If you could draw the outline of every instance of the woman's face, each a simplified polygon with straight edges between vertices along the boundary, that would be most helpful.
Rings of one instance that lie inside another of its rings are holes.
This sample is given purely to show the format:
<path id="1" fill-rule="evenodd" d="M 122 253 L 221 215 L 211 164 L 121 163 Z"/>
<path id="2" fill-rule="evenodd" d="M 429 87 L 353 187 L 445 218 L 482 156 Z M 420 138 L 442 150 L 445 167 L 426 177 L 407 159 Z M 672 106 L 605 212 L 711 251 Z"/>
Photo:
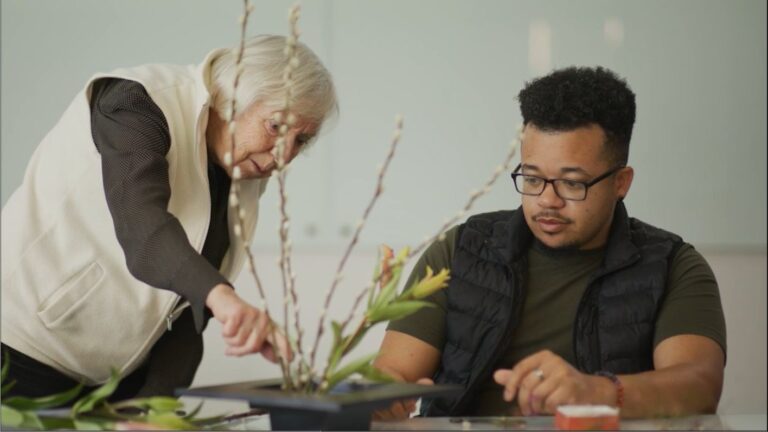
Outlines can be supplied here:
<path id="1" fill-rule="evenodd" d="M 256 102 L 247 110 L 239 114 L 236 120 L 235 141 L 234 151 L 232 150 L 229 129 L 226 121 L 222 120 L 214 108 L 210 108 L 208 125 L 206 133 L 208 153 L 215 163 L 223 168 L 232 176 L 231 170 L 225 162 L 225 153 L 232 152 L 233 166 L 239 167 L 242 179 L 264 178 L 269 176 L 276 167 L 275 157 L 273 153 L 279 133 L 278 129 L 279 123 L 276 118 L 279 111 Z M 284 160 L 287 165 L 315 135 L 319 127 L 317 123 L 298 118 L 294 125 L 290 127 L 285 135 L 286 142 L 284 153 Z"/>

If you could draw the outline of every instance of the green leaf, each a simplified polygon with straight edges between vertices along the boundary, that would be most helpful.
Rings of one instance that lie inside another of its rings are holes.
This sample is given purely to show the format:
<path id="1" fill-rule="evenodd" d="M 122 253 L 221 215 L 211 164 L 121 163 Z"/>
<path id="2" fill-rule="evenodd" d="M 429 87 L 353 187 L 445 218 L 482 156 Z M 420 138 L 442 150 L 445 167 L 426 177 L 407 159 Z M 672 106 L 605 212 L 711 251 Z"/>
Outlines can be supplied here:
<path id="1" fill-rule="evenodd" d="M 25 429 L 44 429 L 44 426 L 35 412 L 29 411 L 20 412 L 23 416 L 23 420 L 19 427 Z"/>
<path id="2" fill-rule="evenodd" d="M 3 426 L 10 427 L 18 427 L 23 423 L 24 417 L 22 413 L 11 407 L 2 404 L 0 414 Z"/>
<path id="3" fill-rule="evenodd" d="M 193 419 L 187 419 L 187 421 L 191 421 L 195 426 L 206 426 L 206 427 L 218 424 L 224 422 L 228 415 L 217 415 L 213 416 Z M 220 428 L 220 425 L 212 429 L 216 430 Z"/>
<path id="4" fill-rule="evenodd" d="M 159 396 L 155 397 L 151 397 L 147 399 L 147 405 L 150 409 L 159 413 L 166 412 L 174 412 L 182 408 L 183 408 L 184 404 L 175 398 L 171 397 L 164 397 Z"/>
<path id="5" fill-rule="evenodd" d="M 377 368 L 371 364 L 370 364 L 360 370 L 359 373 L 367 379 L 375 382 L 382 383 L 386 383 L 397 382 L 394 378 L 382 371 Z"/>
<path id="6" fill-rule="evenodd" d="M 381 291 L 378 297 L 374 302 L 373 307 L 375 309 L 385 305 L 391 301 L 395 296 L 397 287 L 402 271 L 402 265 L 397 265 L 392 268 L 392 278 L 387 284 Z"/>
<path id="7" fill-rule="evenodd" d="M 341 323 L 332 320 L 331 325 L 333 333 L 333 343 L 331 351 L 329 355 L 328 366 L 328 371 L 333 371 L 342 357 L 342 348 L 345 341 L 342 337 L 342 333 L 343 329 Z"/>
<path id="8" fill-rule="evenodd" d="M 396 301 L 400 301 L 413 300 L 413 290 L 414 290 L 417 285 L 418 287 L 419 281 L 417 277 L 416 279 L 410 286 L 403 290 L 399 296 L 394 300 Z"/>
<path id="9" fill-rule="evenodd" d="M 103 402 L 85 415 L 92 417 L 104 418 L 117 421 L 142 421 L 146 415 L 148 410 L 144 404 L 135 402 L 142 399 L 133 399 L 129 400 L 125 400 L 115 403 Z"/>
<path id="10" fill-rule="evenodd" d="M 93 410 L 99 403 L 110 397 L 117 387 L 120 381 L 120 377 L 117 370 L 113 369 L 111 377 L 106 383 L 75 403 L 71 411 L 74 417 L 77 417 L 79 414 Z"/>
<path id="11" fill-rule="evenodd" d="M 359 343 L 363 338 L 370 327 L 370 324 L 365 324 L 364 328 L 356 334 L 356 335 L 351 341 L 345 340 L 345 345 L 346 347 L 344 352 L 342 352 L 342 356 L 347 353 L 351 352 Z"/>
<path id="12" fill-rule="evenodd" d="M 48 417 L 42 416 L 38 418 L 42 424 L 42 428 L 46 430 L 55 430 L 53 429 L 62 430 L 71 430 L 76 428 L 75 423 L 71 418 L 59 417 Z"/>
<path id="13" fill-rule="evenodd" d="M 334 371 L 340 360 L 342 356 L 343 345 L 339 344 L 334 346 L 329 357 L 328 371 Z"/>
<path id="14" fill-rule="evenodd" d="M 175 412 L 178 410 L 183 408 L 184 404 L 177 399 L 172 397 L 160 396 L 153 397 L 139 398 L 125 400 L 109 404 L 105 404 L 114 410 L 135 409 L 143 411 L 151 410 L 157 413 L 170 412 Z"/>
<path id="15" fill-rule="evenodd" d="M 93 418 L 74 418 L 73 421 L 75 428 L 79 430 L 114 430 L 115 422 L 110 420 L 99 419 Z"/>
<path id="16" fill-rule="evenodd" d="M 195 429 L 193 424 L 187 421 L 183 418 L 173 413 L 151 413 L 147 417 L 147 423 L 154 425 L 177 429 L 188 430 Z"/>
<path id="17" fill-rule="evenodd" d="M 392 303 L 387 306 L 377 309 L 369 313 L 368 318 L 371 322 L 375 323 L 383 321 L 387 321 L 400 319 L 412 314 L 424 307 L 436 307 L 432 302 L 413 300 L 415 301 L 404 301 Z"/>
<path id="18" fill-rule="evenodd" d="M 4 383 L 7 377 L 10 363 L 10 356 L 7 350 L 3 353 L 3 362 L 2 369 L 0 372 L 0 382 L 3 382 L 2 388 L 0 391 L 0 393 L 7 393 L 15 384 L 15 380 L 8 383 Z"/>
<path id="19" fill-rule="evenodd" d="M 82 389 L 82 384 L 80 384 L 67 391 L 52 395 L 36 398 L 30 398 L 18 396 L 8 398 L 4 400 L 4 404 L 19 410 L 25 411 L 46 409 L 60 406 L 65 404 L 79 395 Z"/>
<path id="20" fill-rule="evenodd" d="M 9 352 L 5 351 L 3 355 L 3 363 L 2 368 L 0 372 L 0 380 L 3 381 L 6 379 L 9 367 L 10 361 Z"/>
<path id="21" fill-rule="evenodd" d="M 331 324 L 332 329 L 333 333 L 333 346 L 335 346 L 340 345 L 342 337 L 342 330 L 343 332 L 342 324 L 337 321 L 332 321 Z"/>
<path id="22" fill-rule="evenodd" d="M 0 388 L 0 393 L 6 393 L 15 385 L 16 381 L 14 380 L 3 385 L 1 389 Z"/>
<path id="23" fill-rule="evenodd" d="M 199 413 L 202 408 L 203 404 L 202 400 L 192 411 L 183 416 L 184 419 L 189 420 L 194 420 L 195 416 Z"/>
<path id="24" fill-rule="evenodd" d="M 375 353 L 356 360 L 348 364 L 333 374 L 328 379 L 328 390 L 332 389 L 337 384 L 351 375 L 359 372 L 368 365 L 379 353 Z"/>

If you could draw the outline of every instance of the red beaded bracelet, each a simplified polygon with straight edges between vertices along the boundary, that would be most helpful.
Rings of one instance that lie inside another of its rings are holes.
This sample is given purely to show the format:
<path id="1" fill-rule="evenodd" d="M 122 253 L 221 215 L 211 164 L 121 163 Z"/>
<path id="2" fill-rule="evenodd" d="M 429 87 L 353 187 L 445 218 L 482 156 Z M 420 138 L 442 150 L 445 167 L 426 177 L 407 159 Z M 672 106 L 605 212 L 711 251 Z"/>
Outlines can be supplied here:
<path id="1" fill-rule="evenodd" d="M 598 371 L 594 375 L 605 377 L 612 381 L 616 388 L 616 408 L 623 408 L 624 398 L 624 387 L 621 381 L 616 375 L 611 372 L 607 371 Z"/>

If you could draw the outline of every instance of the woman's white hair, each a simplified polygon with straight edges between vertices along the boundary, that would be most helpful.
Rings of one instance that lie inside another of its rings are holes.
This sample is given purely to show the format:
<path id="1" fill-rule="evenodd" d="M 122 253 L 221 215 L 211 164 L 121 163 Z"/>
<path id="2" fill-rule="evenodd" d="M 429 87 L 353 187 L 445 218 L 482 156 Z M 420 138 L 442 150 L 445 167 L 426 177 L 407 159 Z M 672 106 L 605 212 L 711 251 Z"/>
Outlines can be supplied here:
<path id="1" fill-rule="evenodd" d="M 278 110 L 283 107 L 286 91 L 283 75 L 288 60 L 284 53 L 287 39 L 283 36 L 271 35 L 260 35 L 246 39 L 242 62 L 243 70 L 238 85 L 236 111 L 241 114 L 255 103 L 261 103 Z M 300 63 L 293 73 L 292 86 L 291 111 L 300 118 L 323 124 L 323 120 L 339 112 L 334 85 L 330 74 L 316 55 L 303 43 L 299 42 L 296 47 L 296 55 Z M 237 51 L 229 48 L 211 60 L 211 93 L 213 106 L 223 119 L 228 119 L 232 95 Z"/>

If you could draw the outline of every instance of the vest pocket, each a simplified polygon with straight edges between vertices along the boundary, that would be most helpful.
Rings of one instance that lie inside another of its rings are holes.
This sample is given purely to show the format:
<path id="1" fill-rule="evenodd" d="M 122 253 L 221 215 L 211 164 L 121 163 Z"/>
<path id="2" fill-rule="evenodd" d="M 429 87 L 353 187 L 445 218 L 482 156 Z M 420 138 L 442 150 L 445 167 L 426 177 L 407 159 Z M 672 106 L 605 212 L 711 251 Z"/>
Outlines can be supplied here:
<path id="1" fill-rule="evenodd" d="M 96 261 L 92 262 L 76 273 L 66 281 L 49 296 L 46 300 L 42 302 L 37 313 L 38 316 L 47 328 L 54 328 L 60 325 L 76 312 L 78 306 L 88 301 L 90 294 L 98 287 L 99 283 L 104 277 L 104 272 L 102 267 Z"/>

